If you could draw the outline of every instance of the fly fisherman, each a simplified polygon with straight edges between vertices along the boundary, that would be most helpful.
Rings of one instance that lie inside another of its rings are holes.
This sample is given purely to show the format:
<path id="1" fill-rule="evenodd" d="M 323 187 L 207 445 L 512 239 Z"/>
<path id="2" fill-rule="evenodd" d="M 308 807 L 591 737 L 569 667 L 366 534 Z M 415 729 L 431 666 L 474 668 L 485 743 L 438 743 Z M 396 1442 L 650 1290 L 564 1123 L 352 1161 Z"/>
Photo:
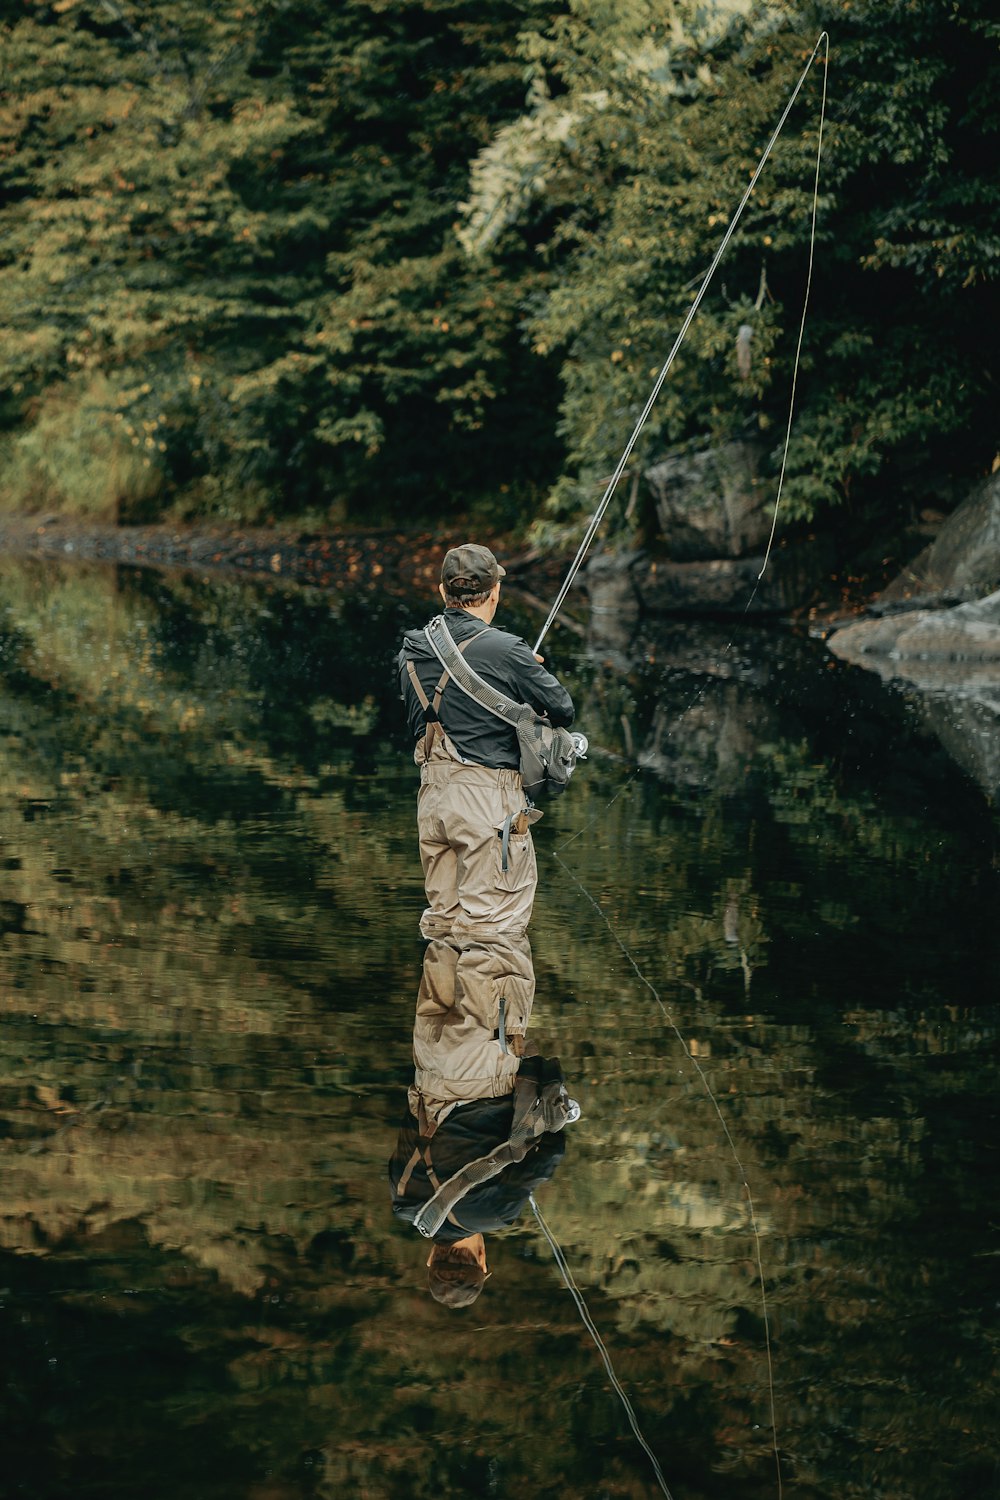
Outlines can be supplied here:
<path id="1" fill-rule="evenodd" d="M 415 1226 L 431 1243 L 427 1262 L 429 1291 L 436 1300 L 452 1307 L 468 1305 L 477 1298 L 488 1275 L 484 1235 L 510 1226 L 518 1219 L 530 1194 L 552 1175 L 564 1151 L 563 1127 L 578 1117 L 578 1107 L 568 1098 L 558 1060 L 541 1058 L 524 1036 L 531 1014 L 535 983 L 528 940 L 506 940 L 507 953 L 494 964 L 470 963 L 470 953 L 446 941 L 430 940 L 425 951 L 413 1031 L 414 1080 L 388 1172 L 394 1216 Z M 496 987 L 486 970 L 506 971 L 498 1027 Z M 504 1030 L 504 1007 L 511 1030 Z"/>
<path id="2" fill-rule="evenodd" d="M 419 924 L 425 938 L 450 938 L 458 944 L 523 935 L 530 917 L 537 881 L 536 860 L 529 826 L 540 814 L 529 808 L 522 786 L 517 731 L 449 680 L 421 628 L 407 632 L 397 660 L 401 691 L 416 744 L 414 758 L 421 770 L 417 815 L 420 853 L 428 905 Z M 468 663 L 489 685 L 519 704 L 527 703 L 556 727 L 569 727 L 574 713 L 571 697 L 521 638 L 492 627 L 505 571 L 487 547 L 469 543 L 450 549 L 443 560 L 439 590 L 445 606 L 444 623 Z"/>

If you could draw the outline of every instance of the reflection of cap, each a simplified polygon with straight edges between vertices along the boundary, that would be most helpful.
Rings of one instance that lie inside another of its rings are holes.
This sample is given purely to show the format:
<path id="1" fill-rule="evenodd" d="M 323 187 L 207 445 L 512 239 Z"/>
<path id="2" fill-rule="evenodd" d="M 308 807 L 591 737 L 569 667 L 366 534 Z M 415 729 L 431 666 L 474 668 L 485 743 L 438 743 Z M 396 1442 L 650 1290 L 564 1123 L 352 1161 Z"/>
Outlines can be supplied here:
<path id="1" fill-rule="evenodd" d="M 436 1301 L 448 1307 L 460 1307 L 469 1305 L 479 1297 L 488 1275 L 472 1252 L 464 1249 L 457 1252 L 450 1246 L 437 1246 L 428 1265 L 428 1288 Z"/>
<path id="2" fill-rule="evenodd" d="M 447 593 L 454 596 L 473 595 L 488 592 L 507 572 L 497 561 L 493 553 L 487 547 L 469 543 L 450 549 L 446 554 L 442 564 L 441 581 Z"/>

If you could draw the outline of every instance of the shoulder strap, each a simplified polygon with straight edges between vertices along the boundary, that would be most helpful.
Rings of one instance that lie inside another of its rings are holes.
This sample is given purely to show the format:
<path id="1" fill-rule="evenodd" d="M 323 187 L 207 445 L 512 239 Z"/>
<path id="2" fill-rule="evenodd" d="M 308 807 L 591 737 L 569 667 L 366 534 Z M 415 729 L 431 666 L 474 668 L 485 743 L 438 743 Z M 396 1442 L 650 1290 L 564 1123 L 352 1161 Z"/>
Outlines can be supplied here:
<path id="1" fill-rule="evenodd" d="M 415 694 L 425 714 L 425 730 L 424 747 L 426 756 L 430 756 L 436 733 L 440 725 L 439 713 L 442 694 L 449 680 L 450 674 L 446 666 L 434 690 L 433 700 L 429 699 L 420 681 L 413 659 L 406 658 L 407 673 Z M 464 652 L 474 636 L 456 648 L 458 652 Z M 459 655 L 460 664 L 462 659 Z"/>
<path id="2" fill-rule="evenodd" d="M 425 1202 L 414 1218 L 413 1223 L 423 1237 L 434 1238 L 446 1218 L 452 1218 L 455 1207 L 470 1191 L 497 1176 L 508 1166 L 524 1158 L 529 1144 L 508 1140 L 483 1157 L 469 1163 L 445 1182 L 438 1184 L 432 1197 Z"/>
<path id="3" fill-rule="evenodd" d="M 435 655 L 457 686 L 471 698 L 496 716 L 512 726 L 535 721 L 539 717 L 529 705 L 518 703 L 504 696 L 478 675 L 466 661 L 461 653 L 470 642 L 458 646 L 451 635 L 443 616 L 437 616 L 425 627 L 424 634 Z"/>

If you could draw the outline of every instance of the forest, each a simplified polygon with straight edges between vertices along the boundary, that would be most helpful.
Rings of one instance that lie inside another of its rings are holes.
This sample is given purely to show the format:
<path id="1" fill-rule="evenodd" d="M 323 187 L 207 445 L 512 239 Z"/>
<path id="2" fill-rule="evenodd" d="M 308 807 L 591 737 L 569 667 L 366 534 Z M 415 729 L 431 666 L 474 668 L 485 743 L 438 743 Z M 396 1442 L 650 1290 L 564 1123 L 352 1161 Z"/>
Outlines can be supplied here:
<path id="1" fill-rule="evenodd" d="M 930 506 L 946 510 L 998 460 L 996 344 L 1000 219 L 995 177 L 1000 148 L 1000 19 L 989 0 L 832 0 L 824 4 L 672 0 L 246 0 L 209 7 L 193 0 L 3 0 L 0 4 L 0 506 L 9 513 L 55 512 L 97 520 L 393 526 L 466 518 L 558 540 L 591 512 L 767 140 L 824 28 L 831 46 L 818 56 L 630 462 L 631 502 L 614 510 L 618 534 L 656 529 L 643 474 L 666 454 L 738 439 L 758 444 L 767 473 L 779 466 L 807 273 L 821 100 L 826 95 L 815 258 L 784 493 L 788 523 L 878 532 Z"/>

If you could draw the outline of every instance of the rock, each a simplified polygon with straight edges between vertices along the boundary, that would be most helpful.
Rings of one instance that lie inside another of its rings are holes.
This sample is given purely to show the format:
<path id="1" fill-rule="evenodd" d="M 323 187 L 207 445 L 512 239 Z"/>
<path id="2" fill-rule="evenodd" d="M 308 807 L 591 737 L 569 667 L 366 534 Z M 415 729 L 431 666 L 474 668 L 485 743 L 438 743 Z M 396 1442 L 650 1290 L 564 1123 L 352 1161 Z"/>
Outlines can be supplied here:
<path id="1" fill-rule="evenodd" d="M 995 800 L 1000 799 L 1000 545 L 1000 471 L 979 485 L 946 520 L 934 540 L 880 596 L 874 607 L 882 617 L 862 620 L 835 632 L 827 642 L 834 653 L 912 691 L 919 713 L 952 756 Z"/>
<path id="2" fill-rule="evenodd" d="M 1000 470 L 974 490 L 946 520 L 932 543 L 881 593 L 879 605 L 896 605 L 911 600 L 921 601 L 926 596 L 944 595 L 954 599 L 974 600 L 1000 589 L 1000 474 Z"/>
<path id="3" fill-rule="evenodd" d="M 774 483 L 759 479 L 760 448 L 754 443 L 734 441 L 704 450 L 672 454 L 646 471 L 645 478 L 655 501 L 657 517 L 671 559 L 681 562 L 742 558 L 765 545 L 770 533 L 774 501 Z"/>
<path id="4" fill-rule="evenodd" d="M 782 539 L 772 553 L 762 579 L 767 543 L 771 535 L 775 489 L 773 481 L 758 478 L 760 450 L 755 443 L 735 441 L 700 451 L 676 453 L 646 471 L 668 556 L 655 558 L 640 552 L 606 554 L 592 560 L 585 573 L 592 609 L 592 628 L 608 638 L 617 634 L 616 620 L 632 621 L 636 614 L 680 614 L 783 613 L 812 602 L 818 582 L 832 563 L 832 547 L 811 540 L 786 547 Z"/>
<path id="5" fill-rule="evenodd" d="M 763 577 L 759 577 L 765 561 L 763 554 L 748 558 L 687 562 L 644 560 L 632 566 L 631 579 L 643 610 L 651 614 L 670 613 L 763 614 L 786 613 L 812 602 L 818 581 L 832 562 L 831 544 L 824 540 L 780 544 L 771 553 Z"/>
<path id="6" fill-rule="evenodd" d="M 835 632 L 828 640 L 829 648 L 842 659 L 878 672 L 883 679 L 921 690 L 921 715 L 952 756 L 995 800 L 1000 794 L 1000 588 L 985 599 L 944 610 L 917 610 L 879 619 L 865 619 Z"/>
<path id="7" fill-rule="evenodd" d="M 935 686 L 950 685 L 955 692 L 966 692 L 971 681 L 981 677 L 1000 686 L 1000 589 L 984 599 L 945 610 L 918 610 L 875 619 L 865 619 L 836 631 L 827 642 L 836 655 L 861 665 L 874 667 L 885 676 L 901 676 Z"/>
<path id="8" fill-rule="evenodd" d="M 641 551 L 634 550 L 622 552 L 603 552 L 592 556 L 586 568 L 585 577 L 591 612 L 596 617 L 610 617 L 617 620 L 635 621 L 639 612 L 639 600 L 632 577 L 632 569 L 644 557 Z"/>
<path id="9" fill-rule="evenodd" d="M 600 554 L 589 563 L 585 575 L 591 609 L 590 633 L 610 641 L 631 627 L 638 616 L 760 614 L 786 613 L 812 602 L 817 582 L 832 563 L 831 547 L 823 540 L 786 545 L 782 542 L 772 553 L 761 579 L 764 555 L 739 559 L 724 558 L 687 562 L 651 557 L 642 552 Z"/>
<path id="10" fill-rule="evenodd" d="M 644 610 L 652 613 L 729 611 L 746 605 L 754 591 L 763 562 L 763 557 L 735 560 L 726 558 L 695 562 L 653 561 L 633 573 L 633 581 Z M 755 611 L 783 607 L 780 590 L 776 591 L 772 575 L 761 581 L 751 607 Z"/>

